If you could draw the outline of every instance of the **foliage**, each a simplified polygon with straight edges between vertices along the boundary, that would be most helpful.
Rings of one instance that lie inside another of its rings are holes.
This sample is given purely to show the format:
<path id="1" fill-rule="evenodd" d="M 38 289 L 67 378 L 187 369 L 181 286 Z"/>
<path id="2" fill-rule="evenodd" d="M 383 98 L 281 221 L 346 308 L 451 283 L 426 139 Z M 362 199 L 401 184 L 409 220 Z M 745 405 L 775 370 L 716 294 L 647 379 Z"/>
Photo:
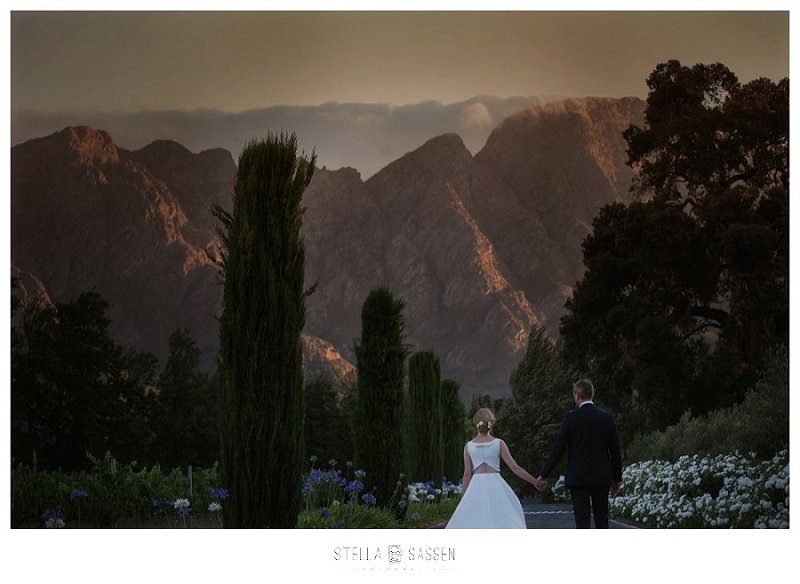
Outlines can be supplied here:
<path id="1" fill-rule="evenodd" d="M 329 376 L 322 376 L 307 382 L 304 387 L 305 413 L 304 433 L 307 452 L 321 460 L 351 460 L 353 455 L 352 433 L 348 400 L 349 392 L 340 398 L 334 381 Z"/>
<path id="2" fill-rule="evenodd" d="M 368 474 L 362 470 L 355 470 L 348 464 L 345 471 L 338 470 L 336 461 L 330 461 L 325 470 L 313 467 L 313 460 L 312 467 L 303 477 L 302 493 L 304 504 L 296 526 L 302 528 L 400 528 L 425 527 L 445 521 L 452 513 L 459 500 L 460 488 L 446 481 L 438 489 L 435 482 L 413 483 L 403 487 L 402 480 L 396 483 L 392 499 L 396 501 L 383 506 L 377 506 L 377 501 L 365 488 L 364 480 Z M 401 509 L 403 513 L 397 514 L 394 509 Z"/>
<path id="3" fill-rule="evenodd" d="M 463 469 L 463 452 L 464 444 L 468 438 L 465 429 L 466 414 L 464 405 L 460 397 L 460 384 L 453 380 L 445 379 L 441 383 L 443 417 L 442 426 L 443 456 L 444 456 L 443 475 L 451 480 L 461 476 Z"/>
<path id="4" fill-rule="evenodd" d="M 616 202 L 603 208 L 593 222 L 593 232 L 583 243 L 585 274 L 575 289 L 561 324 L 565 356 L 578 370 L 588 373 L 603 391 L 612 410 L 617 411 L 622 444 L 628 443 L 634 435 L 674 424 L 688 408 L 698 416 L 744 398 L 769 348 L 788 341 L 788 79 L 776 84 L 762 78 L 742 86 L 728 69 L 718 64 L 687 68 L 674 61 L 659 65 L 650 77 L 644 128 L 632 127 L 625 132 L 630 165 L 637 171 L 635 186 L 639 198 L 627 206 Z"/>
<path id="5" fill-rule="evenodd" d="M 391 497 L 403 463 L 402 419 L 404 372 L 405 362 L 408 351 L 404 343 L 404 320 L 402 312 L 405 304 L 401 299 L 396 299 L 386 288 L 378 288 L 369 293 L 362 308 L 362 327 L 361 336 L 354 346 L 357 361 L 358 389 L 354 424 L 355 440 L 355 461 L 360 467 L 371 469 L 368 484 L 369 490 L 374 492 L 381 506 L 385 506 Z"/>
<path id="6" fill-rule="evenodd" d="M 32 304 L 22 307 L 18 328 L 12 336 L 11 377 L 11 437 L 13 462 L 45 468 L 81 469 L 86 466 L 86 452 L 114 451 L 124 462 L 146 457 L 153 440 L 153 433 L 148 421 L 154 404 L 156 358 L 151 355 L 127 349 L 116 344 L 108 331 L 107 303 L 97 292 L 84 292 L 75 301 L 48 306 Z"/>
<path id="7" fill-rule="evenodd" d="M 789 446 L 789 365 L 788 350 L 782 346 L 768 355 L 766 368 L 761 379 L 741 403 L 695 418 L 686 413 L 678 423 L 663 430 L 636 437 L 626 452 L 627 458 L 634 461 L 653 459 L 677 460 L 682 454 L 717 455 L 736 451 L 755 452 L 757 456 L 766 457 Z"/>
<path id="8" fill-rule="evenodd" d="M 137 469 L 136 465 L 118 465 L 108 452 L 101 460 L 90 456 L 91 470 L 72 472 L 35 470 L 31 467 L 19 465 L 11 472 L 11 490 L 12 502 L 11 523 L 13 527 L 41 527 L 41 515 L 46 510 L 60 509 L 67 527 L 109 527 L 153 525 L 154 517 L 159 517 L 158 524 L 174 527 L 177 516 L 173 509 L 170 516 L 164 516 L 160 502 L 186 498 L 194 509 L 207 509 L 212 499 L 212 491 L 217 484 L 217 465 L 204 469 L 193 469 L 192 495 L 188 495 L 189 483 L 187 475 L 178 468 L 166 473 L 158 466 Z"/>
<path id="9" fill-rule="evenodd" d="M 409 480 L 419 480 L 429 477 L 443 477 L 444 458 L 442 428 L 443 420 L 443 408 L 440 366 L 438 357 L 432 351 L 419 351 L 410 356 L 408 367 L 409 380 L 406 407 L 406 445 L 404 449 L 407 457 L 407 472 Z"/>
<path id="10" fill-rule="evenodd" d="M 610 500 L 610 511 L 613 516 L 627 518 L 648 526 L 670 528 L 697 528 L 701 527 L 734 528 L 789 528 L 789 470 L 788 451 L 783 450 L 770 459 L 759 461 L 754 454 L 743 456 L 737 453 L 713 456 L 682 456 L 674 463 L 656 460 L 641 462 L 625 467 L 623 471 L 622 491 Z"/>
<path id="11" fill-rule="evenodd" d="M 760 190 L 778 187 L 788 190 L 788 150 L 789 82 L 787 77 L 776 83 L 762 77 L 742 85 L 731 71 L 722 64 L 684 66 L 674 59 L 657 66 L 647 80 L 649 91 L 645 116 L 646 129 L 631 127 L 624 134 L 629 146 L 628 152 L 630 164 L 637 164 L 640 169 L 636 184 L 641 193 L 652 188 L 658 199 L 673 200 L 689 197 L 696 198 L 716 189 L 727 189 L 739 181 Z"/>
<path id="12" fill-rule="evenodd" d="M 158 393 L 152 424 L 155 432 L 154 459 L 167 468 L 179 467 L 188 463 L 199 466 L 210 466 L 219 457 L 219 442 L 215 385 L 217 381 L 200 370 L 200 350 L 186 329 L 178 329 L 169 336 L 169 354 L 164 369 L 158 379 Z"/>
<path id="13" fill-rule="evenodd" d="M 531 331 L 525 356 L 510 376 L 511 394 L 506 399 L 498 415 L 497 435 L 503 437 L 516 461 L 535 476 L 545 457 L 556 440 L 563 415 L 575 406 L 571 398 L 572 386 L 578 376 L 572 368 L 565 363 L 562 357 L 560 344 L 553 341 L 544 328 L 536 326 Z M 511 475 L 508 480 L 520 488 L 528 484 Z"/>
<path id="14" fill-rule="evenodd" d="M 302 220 L 301 198 L 312 177 L 315 157 L 306 158 L 297 156 L 297 137 L 281 134 L 248 144 L 240 156 L 234 191 L 233 214 L 228 214 L 218 206 L 215 213 L 223 226 L 220 231 L 224 247 L 220 262 L 220 271 L 224 284 L 222 315 L 220 321 L 221 442 L 223 475 L 232 495 L 231 503 L 225 507 L 225 525 L 231 527 L 294 527 L 299 509 L 299 485 L 303 456 L 303 420 L 302 355 L 299 342 L 305 316 L 304 264 L 305 254 L 300 232 Z"/>

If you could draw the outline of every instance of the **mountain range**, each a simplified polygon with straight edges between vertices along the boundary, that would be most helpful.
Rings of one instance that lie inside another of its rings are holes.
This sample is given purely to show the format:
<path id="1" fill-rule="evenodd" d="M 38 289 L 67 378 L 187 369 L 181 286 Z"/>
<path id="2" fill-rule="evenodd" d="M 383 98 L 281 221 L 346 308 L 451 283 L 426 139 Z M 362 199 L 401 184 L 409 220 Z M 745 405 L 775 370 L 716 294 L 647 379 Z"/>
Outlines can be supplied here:
<path id="1" fill-rule="evenodd" d="M 307 283 L 318 282 L 317 291 L 307 299 L 307 319 L 303 340 L 307 376 L 326 371 L 342 379 L 354 376 L 353 343 L 360 333 L 360 308 L 371 288 L 384 285 L 405 301 L 407 342 L 412 350 L 433 350 L 440 356 L 443 375 L 461 382 L 463 399 L 482 392 L 498 398 L 508 392 L 508 375 L 523 356 L 530 327 L 540 324 L 556 335 L 564 303 L 582 272 L 580 243 L 590 231 L 592 218 L 605 203 L 628 200 L 631 171 L 627 166 L 622 130 L 643 123 L 644 103 L 639 99 L 584 98 L 544 104 L 521 110 L 503 119 L 474 157 L 458 134 L 438 135 L 364 179 L 354 168 L 318 169 L 303 199 Z M 181 326 L 189 329 L 200 347 L 206 367 L 212 368 L 216 356 L 222 287 L 212 257 L 219 244 L 211 208 L 217 203 L 231 209 L 236 164 L 229 150 L 212 149 L 194 153 L 172 140 L 157 140 L 136 151 L 118 147 L 107 132 L 87 127 L 70 127 L 12 147 L 12 269 L 24 278 L 24 289 L 59 302 L 73 299 L 82 291 L 95 289 L 109 301 L 112 332 L 119 342 L 165 357 L 169 333 Z"/>

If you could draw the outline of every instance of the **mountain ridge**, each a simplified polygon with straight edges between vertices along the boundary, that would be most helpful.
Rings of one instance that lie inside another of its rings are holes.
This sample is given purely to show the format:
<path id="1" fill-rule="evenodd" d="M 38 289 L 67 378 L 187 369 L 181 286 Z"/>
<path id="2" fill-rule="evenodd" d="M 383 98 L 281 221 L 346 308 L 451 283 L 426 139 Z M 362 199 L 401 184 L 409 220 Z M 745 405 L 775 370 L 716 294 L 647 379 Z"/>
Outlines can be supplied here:
<path id="1" fill-rule="evenodd" d="M 631 171 L 625 165 L 621 128 L 641 122 L 642 100 L 594 98 L 516 112 L 497 126 L 474 157 L 459 134 L 448 132 L 429 139 L 366 179 L 354 168 L 317 169 L 303 200 L 307 284 L 320 283 L 307 302 L 306 340 L 305 353 L 331 359 L 327 370 L 344 374 L 354 362 L 353 343 L 360 332 L 360 307 L 370 288 L 385 285 L 406 301 L 407 334 L 412 348 L 436 350 L 442 360 L 443 374 L 462 382 L 465 402 L 472 393 L 505 394 L 510 373 L 523 355 L 530 327 L 542 324 L 555 335 L 565 299 L 582 272 L 580 241 L 588 231 L 595 208 L 610 201 L 626 200 Z M 217 202 L 230 210 L 236 165 L 229 151 L 215 147 L 194 153 L 175 140 L 157 140 L 133 152 L 116 146 L 108 133 L 84 127 L 67 129 L 12 147 L 12 265 L 36 277 L 56 302 L 94 286 L 110 300 L 114 333 L 120 340 L 163 357 L 167 336 L 177 326 L 191 329 L 208 363 L 213 363 L 218 343 L 215 318 L 222 300 L 215 266 L 206 253 L 220 246 L 210 208 Z"/>

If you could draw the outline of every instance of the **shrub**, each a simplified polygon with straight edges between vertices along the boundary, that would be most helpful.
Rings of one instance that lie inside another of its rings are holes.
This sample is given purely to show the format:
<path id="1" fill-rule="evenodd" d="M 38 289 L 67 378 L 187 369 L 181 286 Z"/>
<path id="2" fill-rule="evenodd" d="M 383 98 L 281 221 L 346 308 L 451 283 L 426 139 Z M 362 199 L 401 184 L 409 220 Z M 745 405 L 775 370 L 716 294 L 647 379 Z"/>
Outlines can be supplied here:
<path id="1" fill-rule="evenodd" d="M 660 459 L 674 461 L 683 455 L 715 455 L 737 451 L 754 452 L 761 457 L 770 457 L 773 453 L 789 447 L 789 369 L 788 350 L 782 345 L 768 356 L 759 382 L 747 394 L 743 402 L 722 410 L 718 410 L 696 419 L 686 412 L 678 423 L 663 430 L 636 437 L 626 451 L 626 459 L 633 461 Z"/>
<path id="2" fill-rule="evenodd" d="M 613 516 L 627 518 L 648 526 L 669 528 L 682 527 L 789 528 L 789 474 L 788 451 L 783 450 L 768 460 L 760 461 L 754 455 L 744 456 L 737 453 L 713 456 L 682 456 L 674 463 L 657 460 L 641 462 L 625 467 L 623 474 L 622 491 L 610 500 L 610 510 Z"/>

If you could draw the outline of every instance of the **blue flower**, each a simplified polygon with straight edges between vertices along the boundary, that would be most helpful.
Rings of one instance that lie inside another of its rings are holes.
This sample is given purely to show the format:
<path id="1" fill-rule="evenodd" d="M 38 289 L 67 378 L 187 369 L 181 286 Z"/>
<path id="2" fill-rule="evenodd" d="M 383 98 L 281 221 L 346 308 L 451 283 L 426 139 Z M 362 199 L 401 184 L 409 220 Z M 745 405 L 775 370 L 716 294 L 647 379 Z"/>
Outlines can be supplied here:
<path id="1" fill-rule="evenodd" d="M 365 493 L 367 494 L 362 495 L 361 500 L 367 504 L 368 505 L 376 506 L 377 502 L 375 497 L 374 495 L 370 493 Z"/>
<path id="2" fill-rule="evenodd" d="M 319 512 L 322 518 L 324 519 L 328 519 L 330 515 L 330 511 L 326 508 L 322 508 L 324 509 L 320 509 Z"/>
<path id="3" fill-rule="evenodd" d="M 354 472 L 354 475 L 355 479 L 362 479 L 366 476 L 366 472 L 363 470 L 359 469 Z"/>
<path id="4" fill-rule="evenodd" d="M 70 494 L 70 500 L 73 501 L 76 499 L 87 498 L 89 493 L 85 493 L 87 492 L 81 490 L 75 489 Z"/>
<path id="5" fill-rule="evenodd" d="M 47 509 L 42 513 L 42 518 L 45 522 L 51 519 L 64 519 L 64 514 L 61 508 L 57 507 L 55 510 Z"/>
<path id="6" fill-rule="evenodd" d="M 313 487 L 307 483 L 302 486 L 301 493 L 302 496 L 307 496 L 313 493 L 314 491 Z"/>
<path id="7" fill-rule="evenodd" d="M 347 490 L 352 494 L 360 492 L 364 489 L 364 485 L 361 481 L 357 480 L 352 480 L 347 486 Z"/>
<path id="8" fill-rule="evenodd" d="M 225 489 L 211 489 L 210 494 L 212 499 L 225 500 L 229 499 L 229 492 Z"/>
<path id="9" fill-rule="evenodd" d="M 340 520 L 333 525 L 334 528 L 344 528 L 345 526 L 345 525 L 344 521 Z"/>

